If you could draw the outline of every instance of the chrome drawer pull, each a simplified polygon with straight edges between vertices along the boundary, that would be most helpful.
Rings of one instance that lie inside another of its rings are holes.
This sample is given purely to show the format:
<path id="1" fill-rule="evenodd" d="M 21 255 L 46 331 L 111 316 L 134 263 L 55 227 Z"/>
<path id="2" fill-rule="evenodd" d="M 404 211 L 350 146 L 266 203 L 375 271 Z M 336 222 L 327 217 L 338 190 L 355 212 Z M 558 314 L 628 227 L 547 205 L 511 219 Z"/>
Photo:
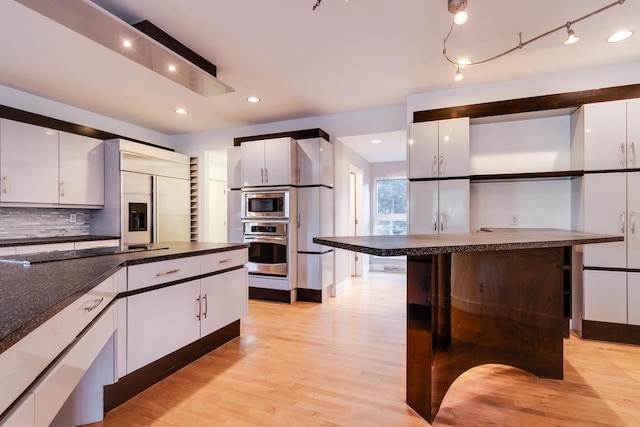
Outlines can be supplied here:
<path id="1" fill-rule="evenodd" d="M 230 258 L 222 260 L 221 261 L 220 259 L 219 264 L 222 264 L 227 263 L 232 261 L 232 259 Z"/>
<path id="2" fill-rule="evenodd" d="M 89 307 L 84 307 L 84 310 L 88 312 L 90 312 L 92 311 L 99 306 L 104 299 L 104 297 L 102 297 L 93 300 L 93 305 Z"/>
<path id="3" fill-rule="evenodd" d="M 205 303 L 205 307 L 203 315 L 205 319 L 207 318 L 208 310 L 208 302 L 207 295 L 206 292 L 203 298 Z"/>
<path id="4" fill-rule="evenodd" d="M 167 275 L 174 274 L 182 270 L 180 269 L 174 269 L 169 271 L 158 273 L 157 272 L 156 277 L 159 277 Z"/>

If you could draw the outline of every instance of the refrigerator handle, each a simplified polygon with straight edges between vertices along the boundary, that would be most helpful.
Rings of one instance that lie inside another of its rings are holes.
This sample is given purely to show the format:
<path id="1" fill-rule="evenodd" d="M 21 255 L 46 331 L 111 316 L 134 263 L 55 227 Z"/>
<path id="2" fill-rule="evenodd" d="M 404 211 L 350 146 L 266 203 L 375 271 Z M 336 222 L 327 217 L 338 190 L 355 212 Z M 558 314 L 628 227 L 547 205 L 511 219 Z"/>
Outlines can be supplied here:
<path id="1" fill-rule="evenodd" d="M 152 218 L 151 225 L 151 243 L 158 243 L 158 232 L 160 228 L 158 210 L 158 181 L 156 175 L 151 176 L 152 181 L 151 184 L 152 188 L 151 195 L 151 214 Z"/>

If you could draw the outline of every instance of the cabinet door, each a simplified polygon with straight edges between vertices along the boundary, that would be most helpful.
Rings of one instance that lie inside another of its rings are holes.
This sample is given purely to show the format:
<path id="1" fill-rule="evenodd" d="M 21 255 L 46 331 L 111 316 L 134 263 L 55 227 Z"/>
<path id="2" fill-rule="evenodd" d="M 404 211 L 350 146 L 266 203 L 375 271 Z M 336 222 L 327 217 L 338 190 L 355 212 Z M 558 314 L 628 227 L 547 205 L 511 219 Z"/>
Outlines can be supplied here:
<path id="1" fill-rule="evenodd" d="M 620 235 L 625 235 L 626 225 L 626 173 L 606 173 L 604 174 L 586 174 L 583 179 L 584 199 L 584 228 L 586 232 Z M 592 267 L 626 268 L 626 242 L 619 242 L 599 244 L 584 245 L 584 265 Z"/>
<path id="2" fill-rule="evenodd" d="M 243 226 L 241 219 L 241 196 L 242 194 L 240 190 L 227 190 L 227 242 L 232 242 L 239 243 L 243 242 L 244 233 Z"/>
<path id="3" fill-rule="evenodd" d="M 103 141 L 79 135 L 64 132 L 60 132 L 59 139 L 59 161 L 60 189 L 59 202 L 63 204 L 96 205 L 104 205 L 104 145 Z"/>
<path id="4" fill-rule="evenodd" d="M 409 234 L 438 234 L 438 181 L 420 181 L 418 182 L 410 182 L 409 187 Z"/>
<path id="5" fill-rule="evenodd" d="M 407 159 L 408 165 L 408 176 L 410 179 L 415 178 L 432 178 L 438 176 L 438 122 L 423 122 L 419 123 L 409 123 L 409 133 Z"/>
<path id="6" fill-rule="evenodd" d="M 639 146 L 640 142 L 640 99 L 627 100 L 627 168 L 638 168 L 640 164 L 636 154 L 640 148 Z"/>
<path id="7" fill-rule="evenodd" d="M 462 180 L 447 180 L 439 181 L 439 233 L 469 233 L 469 214 L 470 182 L 467 178 Z"/>
<path id="8" fill-rule="evenodd" d="M 239 319 L 248 313 L 248 295 L 247 268 L 242 268 L 217 275 L 206 277 L 201 280 L 202 313 L 201 332 L 201 336 L 203 337 L 222 328 Z"/>
<path id="9" fill-rule="evenodd" d="M 200 295 L 200 281 L 197 280 L 128 297 L 127 306 L 127 373 L 130 373 L 200 338 L 200 322 L 198 318 L 200 307 L 199 301 Z"/>
<path id="10" fill-rule="evenodd" d="M 438 132 L 439 150 L 438 167 L 440 177 L 467 177 L 469 174 L 469 117 L 440 121 Z"/>
<path id="11" fill-rule="evenodd" d="M 624 168 L 626 164 L 626 116 L 626 101 L 615 101 L 584 105 L 585 128 L 584 137 L 584 170 L 607 170 Z"/>
<path id="12" fill-rule="evenodd" d="M 640 273 L 632 273 L 627 273 L 628 301 L 628 323 L 635 325 L 640 325 Z"/>
<path id="13" fill-rule="evenodd" d="M 640 172 L 627 173 L 627 237 L 627 268 L 634 269 L 640 269 Z"/>
<path id="14" fill-rule="evenodd" d="M 0 193 L 0 201 L 7 202 L 46 203 L 58 203 L 58 131 L 32 125 L 2 119 L 0 125 L 0 172 L 2 179 L 2 189 Z"/>
<path id="15" fill-rule="evenodd" d="M 35 401 L 34 394 L 31 392 L 25 395 L 17 406 L 9 412 L 2 422 L 2 427 L 35 427 Z"/>
<path id="16" fill-rule="evenodd" d="M 241 144 L 241 160 L 242 182 L 242 187 L 260 186 L 264 184 L 264 164 L 265 148 L 264 141 L 249 141 Z"/>
<path id="17" fill-rule="evenodd" d="M 584 281 L 584 320 L 598 321 L 627 324 L 627 273 L 619 271 L 608 271 L 586 270 L 583 277 Z"/>
<path id="18" fill-rule="evenodd" d="M 293 140 L 290 138 L 278 138 L 265 141 L 265 183 L 269 185 L 288 185 L 293 184 L 292 179 L 293 168 L 291 156 Z"/>
<path id="19" fill-rule="evenodd" d="M 323 157 L 321 157 L 321 138 L 311 138 L 313 139 L 298 140 L 296 153 L 297 159 L 297 164 L 296 183 L 300 185 L 317 185 L 321 184 L 322 163 Z"/>
<path id="20" fill-rule="evenodd" d="M 333 149 L 333 144 L 328 141 L 324 139 L 321 139 L 321 163 L 322 167 L 321 174 L 321 180 L 320 184 L 328 186 L 333 188 L 334 172 Z"/>
<path id="21" fill-rule="evenodd" d="M 310 188 L 298 188 L 298 220 L 297 251 L 318 252 L 322 249 L 320 245 L 313 243 L 312 238 L 320 235 L 321 223 L 322 219 L 320 201 L 320 187 L 314 187 Z"/>
<path id="22" fill-rule="evenodd" d="M 155 215 L 156 221 L 155 227 L 157 232 L 157 237 L 156 242 L 190 242 L 190 181 L 185 179 L 171 178 L 170 177 L 158 176 L 156 180 L 157 188 L 157 211 Z"/>
<path id="23" fill-rule="evenodd" d="M 227 188 L 234 189 L 240 189 L 242 186 L 242 181 L 241 156 L 241 147 L 231 147 L 227 149 Z"/>

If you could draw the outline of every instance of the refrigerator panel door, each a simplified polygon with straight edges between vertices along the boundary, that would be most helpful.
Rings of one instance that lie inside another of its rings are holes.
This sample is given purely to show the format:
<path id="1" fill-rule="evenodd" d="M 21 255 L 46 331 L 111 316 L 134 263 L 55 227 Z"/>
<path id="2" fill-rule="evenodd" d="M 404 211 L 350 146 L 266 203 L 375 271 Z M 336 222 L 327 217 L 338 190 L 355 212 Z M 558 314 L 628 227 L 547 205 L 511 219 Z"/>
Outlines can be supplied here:
<path id="1" fill-rule="evenodd" d="M 156 219 L 155 226 L 157 238 L 154 243 L 171 242 L 186 242 L 190 241 L 190 180 L 185 180 L 158 176 L 156 179 L 157 186 L 156 193 L 156 204 L 155 215 Z"/>
<path id="2" fill-rule="evenodd" d="M 153 226 L 152 223 L 152 178 L 150 175 L 128 172 L 122 172 L 122 189 L 123 193 L 122 218 L 122 239 L 124 245 L 141 244 L 151 243 Z M 141 211 L 143 206 L 146 206 L 146 212 Z"/>

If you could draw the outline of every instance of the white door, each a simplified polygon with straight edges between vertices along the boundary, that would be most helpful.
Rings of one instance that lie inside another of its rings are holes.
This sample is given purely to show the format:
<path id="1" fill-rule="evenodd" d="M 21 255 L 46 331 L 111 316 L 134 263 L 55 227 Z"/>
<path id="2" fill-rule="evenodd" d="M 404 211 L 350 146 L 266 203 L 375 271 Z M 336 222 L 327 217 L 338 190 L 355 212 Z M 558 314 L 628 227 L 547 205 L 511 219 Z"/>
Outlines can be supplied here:
<path id="1" fill-rule="evenodd" d="M 60 191 L 59 202 L 65 204 L 98 205 L 104 205 L 104 144 L 101 140 L 64 132 L 59 132 L 59 157 Z"/>
<path id="2" fill-rule="evenodd" d="M 0 169 L 1 181 L 0 201 L 7 202 L 48 203 L 58 203 L 59 184 L 58 167 L 58 131 L 23 123 L 2 119 L 0 123 Z"/>
<path id="3" fill-rule="evenodd" d="M 197 316 L 200 312 L 199 300 L 200 296 L 200 281 L 196 280 L 182 284 L 168 287 L 128 297 L 127 306 L 127 373 L 130 373 L 200 338 L 200 321 Z"/>
<path id="4" fill-rule="evenodd" d="M 292 164 L 291 159 L 293 139 L 289 138 L 278 138 L 265 141 L 265 183 L 269 185 L 289 185 L 293 183 L 290 181 Z"/>
<path id="5" fill-rule="evenodd" d="M 247 268 L 243 268 L 201 279 L 202 317 L 200 332 L 201 336 L 203 337 L 224 327 L 246 315 L 248 311 L 248 293 L 247 272 Z"/>
<path id="6" fill-rule="evenodd" d="M 633 273 L 629 272 L 627 275 L 628 297 L 628 323 L 635 325 L 640 325 L 640 273 Z"/>
<path id="7" fill-rule="evenodd" d="M 208 189 L 208 203 L 210 207 L 208 214 L 207 227 L 207 234 L 206 241 L 211 242 L 225 242 L 228 236 L 227 227 L 227 197 L 226 182 L 212 179 L 210 179 Z"/>
<path id="8" fill-rule="evenodd" d="M 584 197 L 584 228 L 586 232 L 609 234 L 625 236 L 626 227 L 626 173 L 585 174 L 583 179 Z M 584 265 L 591 267 L 626 268 L 626 241 L 612 243 L 584 245 Z"/>
<path id="9" fill-rule="evenodd" d="M 469 233 L 469 211 L 470 189 L 470 182 L 467 178 L 460 180 L 445 180 L 439 181 L 439 233 Z"/>
<path id="10" fill-rule="evenodd" d="M 632 269 L 640 269 L 640 172 L 634 172 L 632 173 L 627 173 L 627 234 L 626 238 L 627 242 L 627 268 Z"/>
<path id="11" fill-rule="evenodd" d="M 626 143 L 627 139 L 626 132 L 626 100 L 616 101 L 584 105 L 584 170 L 607 170 L 624 168 L 626 164 Z"/>
<path id="12" fill-rule="evenodd" d="M 407 160 L 408 178 L 433 178 L 438 176 L 438 122 L 423 122 L 419 123 L 409 123 L 409 130 Z"/>
<path id="13" fill-rule="evenodd" d="M 241 144 L 241 161 L 242 187 L 260 186 L 264 184 L 264 168 L 265 148 L 264 141 L 249 141 Z"/>
<path id="14" fill-rule="evenodd" d="M 440 177 L 467 177 L 469 174 L 469 117 L 460 118 L 440 121 L 438 133 L 439 147 L 438 169 Z"/>
<path id="15" fill-rule="evenodd" d="M 310 139 L 298 140 L 296 153 L 297 159 L 297 170 L 296 183 L 300 185 L 316 185 L 321 184 L 321 171 L 322 165 L 320 155 L 320 138 L 312 138 Z"/>
<path id="16" fill-rule="evenodd" d="M 314 187 L 310 188 L 299 188 L 297 193 L 298 195 L 298 210 L 297 229 L 298 233 L 297 237 L 298 245 L 297 250 L 307 252 L 318 252 L 322 249 L 320 245 L 313 243 L 312 238 L 320 235 L 321 216 L 320 197 L 320 187 Z"/>
<path id="17" fill-rule="evenodd" d="M 438 199 L 438 181 L 418 181 L 409 183 L 409 234 L 438 234 L 439 230 Z"/>
<path id="18" fill-rule="evenodd" d="M 156 221 L 154 225 L 156 229 L 157 238 L 154 242 L 186 242 L 190 241 L 190 181 L 181 179 L 158 176 L 156 180 L 157 186 L 157 210 Z"/>
<path id="19" fill-rule="evenodd" d="M 610 322 L 623 324 L 627 323 L 627 273 L 623 271 L 611 271 L 585 270 L 583 275 L 584 281 L 584 320 Z"/>
<path id="20" fill-rule="evenodd" d="M 640 99 L 627 100 L 627 168 L 636 168 L 640 167 L 639 159 L 637 157 L 638 150 L 640 150 L 639 143 L 640 145 Z"/>

